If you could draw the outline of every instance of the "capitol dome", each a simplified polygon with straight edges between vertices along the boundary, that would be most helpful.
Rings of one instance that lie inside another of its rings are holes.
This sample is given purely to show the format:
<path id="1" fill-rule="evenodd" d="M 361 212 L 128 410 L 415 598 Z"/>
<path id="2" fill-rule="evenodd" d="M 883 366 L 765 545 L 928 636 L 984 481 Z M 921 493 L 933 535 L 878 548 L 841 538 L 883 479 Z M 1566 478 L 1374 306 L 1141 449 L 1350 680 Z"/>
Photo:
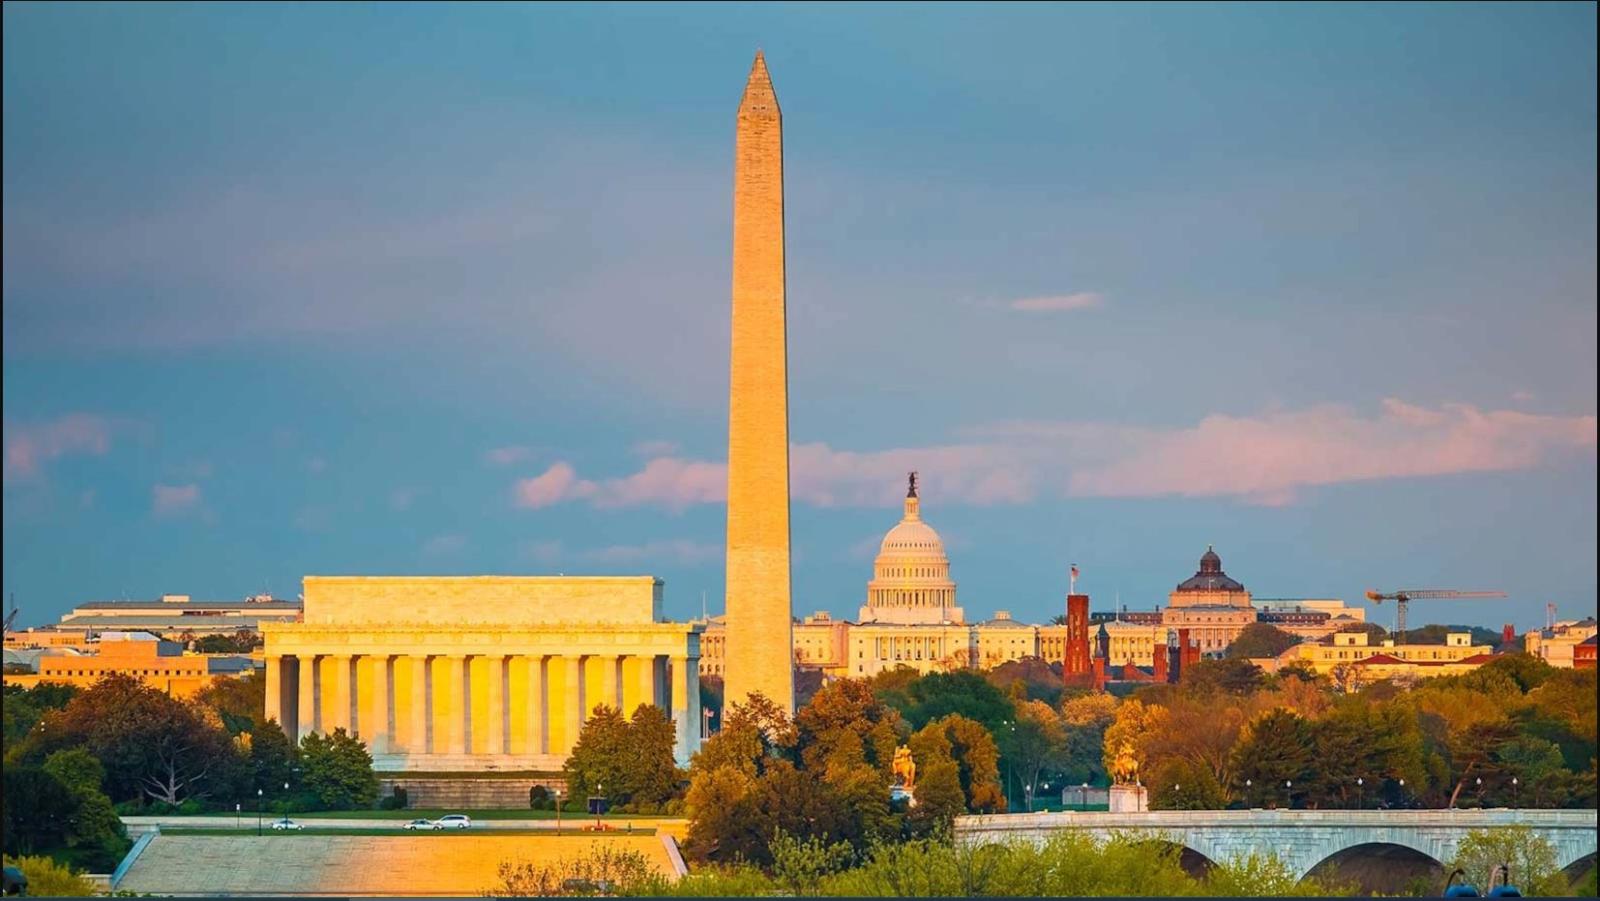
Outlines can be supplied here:
<path id="1" fill-rule="evenodd" d="M 950 564 L 942 541 L 936 531 L 921 519 L 914 474 L 905 501 L 903 518 L 885 535 L 874 563 L 874 577 L 868 584 L 868 598 L 860 613 L 860 621 L 912 624 L 963 623 L 963 611 L 955 605 L 955 584 L 950 578 Z"/>

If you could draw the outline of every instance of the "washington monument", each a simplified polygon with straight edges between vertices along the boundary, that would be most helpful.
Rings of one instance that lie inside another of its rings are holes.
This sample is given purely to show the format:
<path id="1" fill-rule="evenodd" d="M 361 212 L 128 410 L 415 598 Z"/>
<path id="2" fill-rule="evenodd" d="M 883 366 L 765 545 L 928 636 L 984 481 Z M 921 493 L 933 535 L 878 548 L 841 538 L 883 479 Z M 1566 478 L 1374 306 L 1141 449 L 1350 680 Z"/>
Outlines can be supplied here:
<path id="1" fill-rule="evenodd" d="M 792 715 L 793 700 L 784 233 L 782 138 L 781 114 L 763 56 L 757 52 L 737 114 L 733 228 L 731 363 L 728 471 L 726 604 L 727 644 L 725 699 L 731 705 L 759 692 Z"/>

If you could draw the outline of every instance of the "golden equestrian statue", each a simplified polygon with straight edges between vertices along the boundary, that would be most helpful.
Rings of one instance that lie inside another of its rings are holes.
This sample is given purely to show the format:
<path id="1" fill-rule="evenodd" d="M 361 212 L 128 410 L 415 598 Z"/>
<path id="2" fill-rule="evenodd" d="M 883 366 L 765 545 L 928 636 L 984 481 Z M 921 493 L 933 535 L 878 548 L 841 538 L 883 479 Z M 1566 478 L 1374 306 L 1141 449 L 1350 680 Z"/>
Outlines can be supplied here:
<path id="1" fill-rule="evenodd" d="M 895 750 L 892 765 L 892 770 L 898 785 L 908 791 L 914 789 L 916 766 L 909 748 L 902 745 Z"/>
<path id="2" fill-rule="evenodd" d="M 1112 775 L 1115 784 L 1122 785 L 1138 784 L 1138 777 L 1139 763 L 1134 751 L 1133 745 L 1129 742 L 1123 742 L 1118 748 L 1112 764 Z"/>

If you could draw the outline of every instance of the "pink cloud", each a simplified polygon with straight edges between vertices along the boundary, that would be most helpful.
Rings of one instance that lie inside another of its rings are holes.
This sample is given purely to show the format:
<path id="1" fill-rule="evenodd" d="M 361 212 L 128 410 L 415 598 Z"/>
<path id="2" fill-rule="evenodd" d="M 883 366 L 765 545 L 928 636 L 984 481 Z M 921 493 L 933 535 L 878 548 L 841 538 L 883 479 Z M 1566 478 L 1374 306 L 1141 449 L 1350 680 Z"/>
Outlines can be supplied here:
<path id="1" fill-rule="evenodd" d="M 1024 298 L 1011 301 L 1008 305 L 1012 310 L 1027 312 L 1063 312 L 1078 311 L 1097 308 L 1103 305 L 1104 299 L 1102 295 L 1094 292 L 1078 292 L 1073 294 Z"/>
<path id="2" fill-rule="evenodd" d="M 967 431 L 972 443 L 867 451 L 837 450 L 824 443 L 796 444 L 791 447 L 791 492 L 795 501 L 820 507 L 891 506 L 903 496 L 906 471 L 920 471 L 924 495 L 945 504 L 1022 505 L 1044 496 L 1129 497 L 1230 497 L 1249 504 L 1280 506 L 1294 502 L 1300 489 L 1336 483 L 1534 468 L 1563 453 L 1595 451 L 1595 416 L 1543 416 L 1508 410 L 1485 411 L 1461 403 L 1428 408 L 1388 398 L 1374 416 L 1336 405 L 1250 416 L 1208 415 L 1192 426 L 1153 428 L 1098 422 L 1004 422 Z M 725 463 L 659 456 L 631 475 L 596 481 L 579 478 L 571 464 L 559 461 L 539 476 L 516 483 L 518 504 L 534 508 L 580 499 L 602 509 L 656 504 L 672 509 L 726 501 Z"/>
<path id="3" fill-rule="evenodd" d="M 1430 410 L 1389 398 L 1378 416 L 1363 416 L 1347 408 L 1332 406 L 1256 417 L 1208 416 L 1191 428 L 1143 433 L 1131 439 L 1129 451 L 1118 458 L 1073 472 L 1068 492 L 1083 496 L 1234 496 L 1256 504 L 1279 505 L 1290 503 L 1297 488 L 1339 483 L 1533 468 L 1560 452 L 1593 450 L 1597 442 L 1595 416 L 1542 416 L 1507 410 L 1483 411 L 1469 405 L 1449 404 Z"/>
<path id="4" fill-rule="evenodd" d="M 104 418 L 88 414 L 76 413 L 46 422 L 27 425 L 7 424 L 5 428 L 3 478 L 5 483 L 30 479 L 39 475 L 43 465 L 55 459 L 72 454 L 104 455 L 110 448 L 110 423 Z"/>
<path id="5" fill-rule="evenodd" d="M 517 506 L 536 509 L 575 499 L 592 496 L 595 491 L 595 483 L 578 479 L 572 466 L 564 461 L 553 464 L 543 473 L 535 477 L 519 480 L 514 487 L 514 496 Z"/>
<path id="6" fill-rule="evenodd" d="M 158 516 L 174 516 L 190 512 L 198 509 L 201 501 L 201 489 L 195 482 L 182 485 L 168 485 L 158 484 L 152 487 L 152 512 Z"/>
<path id="7" fill-rule="evenodd" d="M 601 482 L 595 492 L 595 506 L 603 508 L 658 504 L 674 510 L 697 504 L 724 502 L 726 498 L 727 475 L 725 463 L 688 460 L 671 457 L 649 459 L 640 471 L 630 476 Z"/>

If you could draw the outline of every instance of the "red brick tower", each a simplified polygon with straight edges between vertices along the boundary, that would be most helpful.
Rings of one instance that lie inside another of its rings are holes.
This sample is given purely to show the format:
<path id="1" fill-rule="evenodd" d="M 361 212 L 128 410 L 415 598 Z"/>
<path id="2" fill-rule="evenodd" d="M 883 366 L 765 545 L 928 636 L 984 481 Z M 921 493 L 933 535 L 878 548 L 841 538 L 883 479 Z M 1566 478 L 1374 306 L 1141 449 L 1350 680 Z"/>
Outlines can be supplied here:
<path id="1" fill-rule="evenodd" d="M 1091 666 L 1091 657 L 1088 631 L 1089 609 L 1089 595 L 1070 593 L 1067 597 L 1065 653 L 1062 672 L 1064 681 L 1074 680 L 1081 681 L 1089 677 Z"/>

